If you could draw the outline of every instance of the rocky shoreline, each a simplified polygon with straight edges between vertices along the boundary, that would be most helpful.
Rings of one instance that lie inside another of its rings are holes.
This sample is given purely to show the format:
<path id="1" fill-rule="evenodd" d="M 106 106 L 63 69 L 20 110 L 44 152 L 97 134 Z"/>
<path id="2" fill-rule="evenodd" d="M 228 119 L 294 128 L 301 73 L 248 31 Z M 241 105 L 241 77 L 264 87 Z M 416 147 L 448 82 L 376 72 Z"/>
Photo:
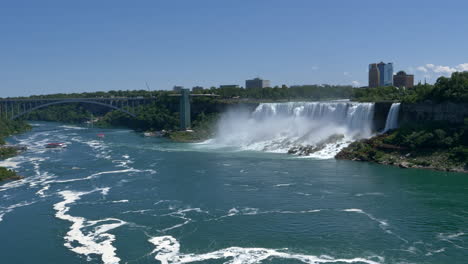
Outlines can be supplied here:
<path id="1" fill-rule="evenodd" d="M 288 154 L 303 156 L 308 156 L 314 153 L 322 150 L 326 148 L 327 144 L 336 143 L 341 140 L 345 138 L 343 134 L 334 134 L 323 140 L 319 142 L 314 145 L 306 145 L 304 146 L 300 145 L 292 147 L 288 150 Z"/>
<path id="2" fill-rule="evenodd" d="M 18 155 L 27 149 L 27 147 L 26 146 L 18 145 L 2 145 L 4 146 L 0 146 L 0 157 L 1 159 L 5 159 Z M 7 180 L 18 180 L 23 178 L 22 176 L 15 174 L 17 173 L 13 170 L 2 167 L 0 167 L 0 182 Z"/>
<path id="3" fill-rule="evenodd" d="M 468 173 L 468 167 L 466 163 L 462 161 L 457 161 L 453 159 L 449 151 L 442 149 L 430 149 L 414 150 L 400 146 L 383 143 L 383 139 L 389 136 L 384 134 L 368 139 L 358 141 L 351 144 L 339 152 L 335 157 L 337 159 L 357 161 L 370 162 L 386 165 L 395 166 L 404 169 L 414 168 L 415 169 L 424 169 L 451 172 Z"/>
<path id="4" fill-rule="evenodd" d="M 4 160 L 18 155 L 27 149 L 27 147 L 22 145 L 9 145 L 5 143 L 5 138 L 12 135 L 22 133 L 31 129 L 31 126 L 24 121 L 14 121 L 6 119 L 0 119 L 0 160 Z M 0 182 L 7 180 L 18 180 L 24 177 L 17 175 L 17 173 L 13 170 L 2 167 L 0 167 Z"/>

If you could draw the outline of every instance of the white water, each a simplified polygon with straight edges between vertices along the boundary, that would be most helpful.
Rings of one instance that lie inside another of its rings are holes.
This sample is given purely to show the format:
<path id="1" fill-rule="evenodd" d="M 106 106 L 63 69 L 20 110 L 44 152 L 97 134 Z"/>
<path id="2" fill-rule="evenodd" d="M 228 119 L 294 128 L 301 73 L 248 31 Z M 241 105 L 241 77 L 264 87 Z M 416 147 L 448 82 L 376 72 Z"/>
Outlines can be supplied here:
<path id="1" fill-rule="evenodd" d="M 400 107 L 400 103 L 394 103 L 392 104 L 387 116 L 385 128 L 383 132 L 385 132 L 389 130 L 398 128 L 398 118 Z"/>
<path id="2" fill-rule="evenodd" d="M 353 141 L 358 139 L 370 137 L 372 133 L 372 122 L 374 111 L 374 103 L 328 102 L 291 102 L 289 103 L 262 103 L 251 113 L 244 111 L 231 111 L 223 115 L 218 125 L 218 136 L 208 143 L 220 146 L 239 147 L 243 150 L 250 150 L 283 153 L 287 153 L 291 148 L 308 146 L 312 148 L 321 146 L 319 150 L 307 154 L 312 157 L 319 158 L 332 158 L 343 148 Z M 336 136 L 332 141 L 330 136 Z"/>
<path id="3" fill-rule="evenodd" d="M 229 260 L 223 263 L 238 264 L 249 264 L 260 263 L 268 259 L 274 259 L 295 260 L 304 263 L 314 264 L 325 263 L 357 263 L 378 264 L 382 263 L 384 259 L 379 256 L 373 256 L 372 258 L 376 260 L 361 257 L 346 259 L 336 259 L 327 255 L 318 256 L 290 253 L 285 249 L 279 250 L 264 248 L 251 248 L 231 247 L 203 254 L 184 254 L 180 252 L 181 245 L 173 236 L 160 236 L 149 239 L 149 242 L 155 245 L 155 250 L 151 253 L 156 254 L 155 259 L 159 261 L 163 264 L 175 264 L 190 263 L 194 262 L 198 263 L 206 261 L 224 259 Z"/>
<path id="4" fill-rule="evenodd" d="M 64 200 L 54 205 L 54 209 L 57 211 L 55 216 L 60 219 L 72 222 L 71 226 L 65 237 L 65 246 L 76 253 L 88 256 L 91 255 L 100 255 L 101 259 L 104 264 L 114 264 L 119 263 L 120 259 L 116 255 L 116 249 L 112 244 L 115 240 L 115 235 L 108 233 L 106 233 L 127 223 L 117 218 L 109 218 L 93 221 L 85 219 L 84 217 L 74 216 L 67 214 L 70 209 L 69 205 L 74 203 L 84 195 L 90 194 L 99 190 L 104 195 L 108 194 L 109 188 L 102 188 L 87 192 L 77 192 L 68 190 L 59 192 L 59 193 L 64 199 Z M 84 230 L 91 227 L 95 227 L 88 231 Z"/>

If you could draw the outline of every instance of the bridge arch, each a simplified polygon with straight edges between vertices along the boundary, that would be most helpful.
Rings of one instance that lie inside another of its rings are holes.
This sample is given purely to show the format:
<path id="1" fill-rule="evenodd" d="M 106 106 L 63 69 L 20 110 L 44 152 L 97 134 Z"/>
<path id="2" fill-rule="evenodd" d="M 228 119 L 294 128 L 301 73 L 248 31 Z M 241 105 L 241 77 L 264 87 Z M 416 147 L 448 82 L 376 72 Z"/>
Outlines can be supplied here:
<path id="1" fill-rule="evenodd" d="M 10 118 L 13 120 L 39 109 L 47 107 L 53 105 L 61 104 L 74 103 L 86 103 L 99 105 L 107 107 L 116 110 L 120 111 L 133 117 L 136 117 L 136 115 L 124 109 L 114 106 L 113 105 L 100 102 L 91 100 L 63 100 L 59 101 L 56 101 L 44 104 L 39 105 L 29 109 Z"/>

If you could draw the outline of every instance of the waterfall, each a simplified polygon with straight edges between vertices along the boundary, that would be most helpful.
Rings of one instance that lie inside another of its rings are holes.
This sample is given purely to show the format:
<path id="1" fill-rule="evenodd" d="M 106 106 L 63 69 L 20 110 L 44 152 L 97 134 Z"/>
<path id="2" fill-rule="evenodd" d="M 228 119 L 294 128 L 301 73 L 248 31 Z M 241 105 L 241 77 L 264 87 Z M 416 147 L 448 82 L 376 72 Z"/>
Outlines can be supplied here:
<path id="1" fill-rule="evenodd" d="M 239 111 L 231 111 L 224 114 L 218 124 L 218 132 L 216 138 L 209 142 L 213 145 L 238 148 L 245 150 L 250 150 L 283 153 L 289 153 L 320 158 L 332 158 L 340 150 L 356 139 L 371 137 L 374 111 L 374 103 L 336 102 L 291 102 L 289 103 L 261 103 L 253 112 Z"/>
<path id="2" fill-rule="evenodd" d="M 398 128 L 398 118 L 400 106 L 400 103 L 393 103 L 391 106 L 387 116 L 385 127 L 383 133 L 387 132 L 389 130 Z"/>

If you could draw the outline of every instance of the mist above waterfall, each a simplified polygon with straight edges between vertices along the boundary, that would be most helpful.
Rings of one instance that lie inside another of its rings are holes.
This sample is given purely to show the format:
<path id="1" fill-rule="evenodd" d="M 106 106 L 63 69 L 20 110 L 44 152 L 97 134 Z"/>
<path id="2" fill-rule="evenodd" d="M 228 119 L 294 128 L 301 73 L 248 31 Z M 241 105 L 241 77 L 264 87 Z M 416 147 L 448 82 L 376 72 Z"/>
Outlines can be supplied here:
<path id="1" fill-rule="evenodd" d="M 240 109 L 229 111 L 223 115 L 218 123 L 217 135 L 210 143 L 220 146 L 233 147 L 242 149 L 282 153 L 289 153 L 320 158 L 332 158 L 340 150 L 353 141 L 362 138 L 366 138 L 372 136 L 372 123 L 374 107 L 374 103 L 328 102 L 292 102 L 288 103 L 262 103 L 252 112 Z"/>

